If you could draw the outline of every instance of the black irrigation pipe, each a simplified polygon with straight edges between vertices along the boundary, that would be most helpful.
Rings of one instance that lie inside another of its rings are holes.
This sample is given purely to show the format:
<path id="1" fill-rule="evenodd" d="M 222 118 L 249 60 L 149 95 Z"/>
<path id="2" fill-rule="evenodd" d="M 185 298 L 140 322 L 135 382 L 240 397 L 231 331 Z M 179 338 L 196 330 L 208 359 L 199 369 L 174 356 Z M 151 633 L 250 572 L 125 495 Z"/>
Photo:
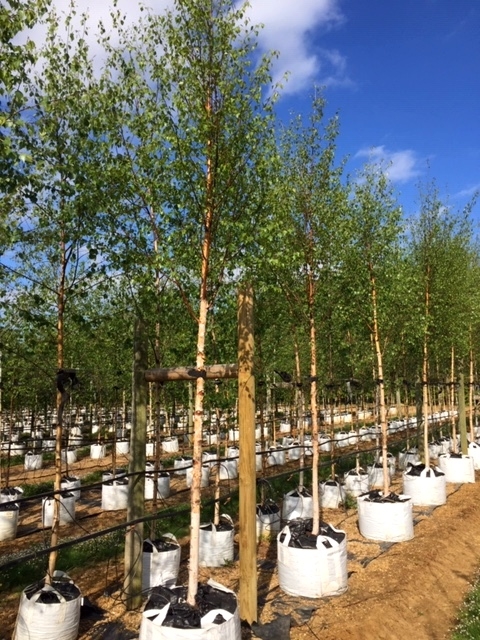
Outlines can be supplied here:
<path id="1" fill-rule="evenodd" d="M 4 570 L 9 569 L 23 562 L 29 562 L 47 554 L 53 551 L 58 551 L 120 530 L 125 529 L 140 523 L 154 521 L 163 518 L 170 518 L 190 512 L 190 505 L 182 509 L 170 510 L 158 512 L 105 529 L 70 540 L 51 547 L 35 551 L 29 554 L 25 554 L 0 565 L 0 570 Z M 266 482 L 291 476 L 302 471 L 309 471 L 311 467 L 299 467 L 277 474 L 257 479 L 256 484 Z M 336 462 L 345 458 L 349 458 L 358 453 L 362 454 L 374 452 L 378 452 L 378 447 L 376 446 L 371 448 L 347 453 L 343 455 L 335 457 L 334 460 Z M 61 492 L 58 491 L 45 494 L 40 494 L 23 499 L 28 500 Z M 213 499 L 204 503 L 202 507 L 208 507 L 223 499 Z M 319 464 L 320 467 L 326 467 L 331 465 L 332 459 L 326 459 Z M 405 438 L 395 439 L 395 444 L 400 444 L 408 439 L 406 435 Z M 101 486 L 105 482 L 99 482 L 82 488 Z M 129 474 L 123 477 L 138 475 L 144 475 L 146 472 L 138 472 L 133 474 Z M 238 486 L 236 490 L 231 492 L 229 496 L 234 496 L 238 494 Z"/>
<path id="2" fill-rule="evenodd" d="M 53 551 L 58 551 L 90 540 L 110 534 L 123 529 L 126 529 L 140 523 L 147 522 L 163 518 L 172 518 L 179 515 L 190 513 L 190 504 L 189 506 L 182 509 L 158 512 L 117 525 L 70 540 L 58 544 L 54 546 L 42 549 L 20 556 L 0 565 L 0 572 L 9 569 L 23 562 L 28 562 L 48 554 Z M 208 507 L 218 501 L 213 499 L 203 504 L 204 507 Z"/>
<path id="3" fill-rule="evenodd" d="M 51 497 L 71 491 L 95 489 L 112 482 L 112 478 L 107 480 L 100 481 L 78 487 L 74 487 L 70 490 L 66 488 L 58 490 L 53 490 L 28 496 L 12 498 L 11 500 L 5 502 L 24 503 L 46 497 Z M 126 473 L 115 477 L 114 480 L 118 480 L 122 478 L 126 478 L 138 476 L 149 476 L 155 473 L 152 471 L 139 471 L 141 472 Z M 158 471 L 159 474 L 166 471 L 169 472 L 175 470 L 163 469 Z M 188 488 L 186 489 L 181 489 L 175 493 L 179 493 L 187 492 Z"/>
<path id="4" fill-rule="evenodd" d="M 351 451 L 350 447 L 355 445 L 349 445 L 349 450 L 343 454 L 337 455 L 331 460 L 328 452 L 321 452 L 322 456 L 329 459 L 320 462 L 319 467 L 325 467 L 342 460 L 350 458 L 357 453 L 361 455 L 378 452 L 378 448 L 376 445 L 369 448 L 362 448 L 358 450 Z M 25 497 L 12 498 L 11 502 L 22 503 L 46 497 L 51 497 L 63 493 L 69 489 L 65 489 L 58 490 L 53 490 Z M 391 445 L 399 445 L 406 442 L 409 438 L 416 439 L 417 433 L 406 435 L 402 438 L 395 438 L 396 432 L 389 434 L 392 439 Z M 101 486 L 111 481 L 111 479 L 80 486 L 81 491 L 102 487 Z M 125 478 L 143 475 L 152 475 L 154 471 L 140 471 L 142 472 L 125 473 L 115 479 L 123 477 Z M 231 458 L 220 457 L 209 461 L 214 464 L 223 462 L 232 459 L 238 459 L 238 455 Z M 170 473 L 174 473 L 179 470 L 173 467 L 158 470 L 158 473 L 166 472 Z M 288 446 L 283 447 L 284 452 L 300 446 L 293 444 Z M 256 452 L 256 455 L 269 455 L 271 451 L 265 450 L 266 451 Z M 289 476 L 293 472 L 285 472 L 277 477 Z M 303 471 L 312 468 L 308 466 L 294 470 Z M 437 430 L 443 426 L 442 424 L 436 424 L 433 429 Z M 192 466 L 191 464 L 181 468 L 185 469 Z M 331 438 L 328 443 L 337 442 Z M 412 427 L 412 430 L 417 430 L 417 427 Z M 269 476 L 269 478 L 274 478 L 278 476 Z M 311 444 L 306 446 L 310 448 Z"/>

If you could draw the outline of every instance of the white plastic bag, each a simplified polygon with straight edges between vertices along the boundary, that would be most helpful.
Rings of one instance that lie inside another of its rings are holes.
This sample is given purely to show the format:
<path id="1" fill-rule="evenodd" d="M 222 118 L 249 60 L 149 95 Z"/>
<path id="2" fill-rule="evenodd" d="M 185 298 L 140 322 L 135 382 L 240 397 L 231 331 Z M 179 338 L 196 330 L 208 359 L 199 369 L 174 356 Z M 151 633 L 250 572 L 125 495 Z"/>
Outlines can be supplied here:
<path id="1" fill-rule="evenodd" d="M 55 603 L 42 603 L 37 601 L 43 591 L 39 589 L 30 599 L 26 595 L 31 587 L 27 587 L 22 593 L 14 632 L 13 640 L 76 640 L 79 628 L 81 604 L 81 594 L 78 589 L 78 597 L 67 601 L 55 585 L 55 579 L 73 583 L 65 573 L 55 570 L 52 586 L 44 586 L 43 590 L 54 591 L 59 601 Z"/>
<path id="2" fill-rule="evenodd" d="M 140 629 L 139 640 L 241 640 L 241 631 L 238 605 L 234 614 L 222 609 L 214 609 L 201 618 L 201 628 L 189 629 L 182 629 L 162 626 L 170 605 L 168 604 L 161 609 L 151 609 L 143 612 Z M 232 592 L 216 582 L 209 580 L 208 585 L 228 593 Z M 215 624 L 213 621 L 218 614 L 222 615 L 225 620 L 222 624 Z"/>
<path id="3" fill-rule="evenodd" d="M 161 537 L 170 539 L 176 546 L 173 550 L 159 551 L 151 539 L 144 540 L 151 545 L 151 552 L 143 551 L 142 591 L 146 591 L 152 587 L 159 585 L 169 587 L 175 586 L 178 577 L 181 555 L 181 548 L 177 541 L 176 537 L 171 533 L 166 533 Z"/>
<path id="4" fill-rule="evenodd" d="M 277 537 L 278 577 L 281 589 L 290 595 L 314 598 L 339 595 L 346 591 L 348 575 L 347 570 L 347 538 L 346 533 L 340 543 L 333 537 L 323 535 L 317 536 L 317 548 L 298 548 L 289 546 L 291 535 L 290 526 L 286 525 Z M 335 532 L 345 533 L 332 527 Z"/>
<path id="5" fill-rule="evenodd" d="M 220 517 L 232 526 L 227 530 L 218 530 L 213 523 L 204 524 L 200 526 L 199 549 L 199 562 L 200 566 L 209 567 L 218 567 L 232 561 L 234 557 L 234 527 L 230 516 L 225 514 Z"/>

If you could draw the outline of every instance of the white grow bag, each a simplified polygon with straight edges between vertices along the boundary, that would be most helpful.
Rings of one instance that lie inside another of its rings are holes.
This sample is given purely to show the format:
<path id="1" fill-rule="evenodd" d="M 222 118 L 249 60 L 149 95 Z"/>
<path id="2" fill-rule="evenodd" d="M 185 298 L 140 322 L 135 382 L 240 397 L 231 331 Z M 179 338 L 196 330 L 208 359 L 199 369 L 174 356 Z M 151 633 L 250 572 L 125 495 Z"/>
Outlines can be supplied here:
<path id="1" fill-rule="evenodd" d="M 101 505 L 103 510 L 110 511 L 126 509 L 128 504 L 128 478 L 121 478 L 114 479 L 102 485 L 102 501 Z"/>
<path id="2" fill-rule="evenodd" d="M 399 452 L 398 457 L 399 469 L 406 469 L 409 464 L 418 464 L 420 461 L 420 456 L 419 456 L 416 448 L 412 448 L 412 449 Z"/>
<path id="3" fill-rule="evenodd" d="M 127 455 L 129 452 L 129 445 L 130 447 L 129 441 L 124 440 L 122 441 L 117 441 L 115 445 L 116 454 L 121 455 Z"/>
<path id="4" fill-rule="evenodd" d="M 368 480 L 371 487 L 383 487 L 383 466 L 375 464 L 372 465 L 368 465 L 367 468 Z"/>
<path id="5" fill-rule="evenodd" d="M 43 454 L 41 453 L 36 454 L 29 451 L 25 456 L 24 463 L 24 467 L 26 471 L 37 470 L 41 469 L 43 465 Z"/>
<path id="6" fill-rule="evenodd" d="M 201 473 L 201 487 L 203 488 L 209 486 L 210 472 L 210 464 L 202 464 Z M 189 489 L 192 486 L 193 476 L 193 467 L 191 466 L 186 469 L 186 484 Z"/>
<path id="7" fill-rule="evenodd" d="M 313 446 L 312 441 L 310 437 L 306 437 L 304 440 L 304 455 L 307 456 L 313 456 Z"/>
<path id="8" fill-rule="evenodd" d="M 439 454 L 441 453 L 441 447 L 439 443 L 435 442 L 431 442 L 428 446 L 430 458 L 437 459 Z"/>
<path id="9" fill-rule="evenodd" d="M 219 466 L 219 480 L 230 480 L 234 479 L 238 477 L 238 463 L 237 459 L 226 459 L 221 462 Z"/>
<path id="10" fill-rule="evenodd" d="M 317 547 L 312 549 L 290 547 L 291 532 L 289 525 L 286 525 L 277 537 L 278 577 L 280 588 L 285 592 L 291 595 L 312 598 L 319 598 L 329 596 L 339 595 L 345 592 L 347 588 L 347 537 L 345 533 L 332 527 L 334 531 L 344 535 L 341 543 L 329 536 L 321 535 L 317 536 Z"/>
<path id="11" fill-rule="evenodd" d="M 55 500 L 60 500 L 60 506 L 59 515 L 60 525 L 71 523 L 75 521 L 75 497 L 70 491 L 56 496 L 43 498 L 42 503 L 42 523 L 43 527 L 51 527 L 53 523 L 54 511 L 54 506 Z"/>
<path id="12" fill-rule="evenodd" d="M 280 530 L 281 521 L 280 508 L 273 502 L 268 502 L 264 505 L 257 505 L 256 510 L 256 538 L 258 542 L 262 536 L 266 536 L 270 537 L 273 535 L 277 535 Z"/>
<path id="13" fill-rule="evenodd" d="M 360 427 L 359 432 L 359 437 L 361 441 L 366 442 L 371 440 L 371 433 L 369 428 L 367 427 Z"/>
<path id="14" fill-rule="evenodd" d="M 22 455 L 25 454 L 25 450 L 26 448 L 24 443 L 16 442 L 13 441 L 14 436 L 12 436 L 12 443 L 10 447 L 10 452 L 12 456 Z M 8 451 L 8 444 L 6 450 Z"/>
<path id="15" fill-rule="evenodd" d="M 207 464 L 211 467 L 215 466 L 217 458 L 217 454 L 213 452 L 204 451 L 202 454 L 202 462 L 203 464 Z"/>
<path id="16" fill-rule="evenodd" d="M 64 476 L 61 480 L 61 489 L 70 492 L 74 496 L 75 500 L 79 500 L 81 492 L 80 490 L 81 484 L 81 479 L 76 476 Z"/>
<path id="17" fill-rule="evenodd" d="M 330 438 L 327 434 L 319 434 L 318 438 L 319 446 L 319 450 L 322 452 L 327 452 L 331 451 L 332 440 Z"/>
<path id="18" fill-rule="evenodd" d="M 183 457 L 174 460 L 174 475 L 186 475 L 187 468 L 192 466 L 192 457 Z"/>
<path id="19" fill-rule="evenodd" d="M 435 474 L 433 469 L 428 470 L 424 468 L 419 475 L 413 475 L 406 471 L 403 475 L 403 493 L 410 496 L 414 505 L 432 505 L 437 506 L 445 504 L 447 499 L 446 494 L 446 477 L 443 471 L 437 470 Z"/>
<path id="20" fill-rule="evenodd" d="M 148 590 L 155 586 L 164 586 L 171 587 L 176 585 L 179 570 L 181 555 L 181 548 L 177 541 L 176 537 L 171 533 L 166 533 L 161 536 L 175 546 L 171 549 L 163 550 L 159 551 L 154 541 L 147 538 L 144 542 L 142 559 L 143 563 L 142 580 L 142 591 Z"/>
<path id="21" fill-rule="evenodd" d="M 225 530 L 218 530 L 216 526 L 212 523 L 208 523 L 200 525 L 199 540 L 199 565 L 205 567 L 220 567 L 233 560 L 234 556 L 234 525 L 229 515 L 223 515 L 219 518 L 231 526 Z"/>
<path id="22" fill-rule="evenodd" d="M 157 498 L 161 498 L 164 499 L 170 497 L 170 474 L 167 472 L 159 472 L 157 475 Z M 145 499 L 150 500 L 154 498 L 154 474 L 149 474 L 145 476 L 145 488 L 144 495 Z"/>
<path id="23" fill-rule="evenodd" d="M 234 445 L 227 447 L 226 452 L 226 458 L 230 459 L 234 459 L 238 460 L 239 456 L 239 447 Z"/>
<path id="24" fill-rule="evenodd" d="M 140 627 L 139 640 L 241 640 L 241 630 L 238 605 L 233 614 L 223 609 L 214 609 L 201 618 L 201 628 L 189 629 L 183 629 L 162 626 L 171 604 L 166 604 L 163 608 L 145 610 L 142 614 L 142 618 Z M 221 585 L 209 579 L 208 584 L 215 588 L 230 593 L 234 593 Z M 213 621 L 219 613 L 224 618 L 225 622 L 216 625 Z"/>
<path id="25" fill-rule="evenodd" d="M 44 585 L 42 589 L 38 589 L 38 585 L 31 585 L 22 592 L 14 633 L 13 640 L 76 640 L 78 634 L 82 599 L 80 591 L 63 572 L 55 571 L 53 583 L 51 586 Z M 74 590 L 79 591 L 72 600 L 67 600 L 61 592 L 59 582 L 69 582 Z M 54 592 L 59 602 L 44 603 L 37 601 L 41 598 L 42 592 Z"/>
<path id="26" fill-rule="evenodd" d="M 228 432 L 228 440 L 231 441 L 238 442 L 239 440 L 239 429 L 229 429 Z"/>
<path id="27" fill-rule="evenodd" d="M 61 450 L 61 459 L 62 461 L 67 463 L 68 464 L 72 464 L 76 462 L 77 462 L 77 454 L 75 450 L 71 449 L 65 449 Z"/>
<path id="28" fill-rule="evenodd" d="M 354 430 L 350 430 L 348 433 L 348 443 L 349 445 L 353 445 L 357 443 L 357 440 L 359 440 L 359 434 Z"/>
<path id="29" fill-rule="evenodd" d="M 298 490 L 293 490 L 285 494 L 283 498 L 282 509 L 282 519 L 285 521 L 292 520 L 298 518 L 302 518 L 304 519 L 313 517 L 313 500 L 312 496 L 303 491 Z"/>
<path id="30" fill-rule="evenodd" d="M 445 473 L 446 481 L 452 483 L 475 483 L 475 478 L 474 461 L 472 457 L 463 455 L 460 457 L 453 457 L 449 454 L 441 454 L 438 459 L 438 465 L 443 472 Z"/>
<path id="31" fill-rule="evenodd" d="M 44 439 L 42 442 L 42 449 L 45 451 L 54 451 L 55 449 L 56 441 L 53 439 Z"/>
<path id="32" fill-rule="evenodd" d="M 345 499 L 345 489 L 339 482 L 333 481 L 327 481 L 319 484 L 320 501 L 322 508 L 331 508 L 336 509 Z"/>
<path id="33" fill-rule="evenodd" d="M 106 446 L 102 444 L 96 443 L 97 444 L 92 444 L 90 447 L 90 458 L 93 459 L 101 459 L 105 457 L 106 453 Z"/>
<path id="34" fill-rule="evenodd" d="M 146 443 L 146 457 L 154 457 L 155 455 L 155 442 L 150 442 Z"/>
<path id="35" fill-rule="evenodd" d="M 270 466 L 277 466 L 277 465 L 281 466 L 285 464 L 285 450 L 280 446 L 275 447 L 270 447 L 269 452 L 267 456 L 267 465 Z"/>
<path id="36" fill-rule="evenodd" d="M 256 443 L 255 446 L 256 455 L 255 456 L 256 471 L 262 471 L 263 465 L 263 456 L 260 443 Z"/>
<path id="37" fill-rule="evenodd" d="M 217 444 L 218 438 L 216 433 L 207 432 L 203 434 L 203 438 L 205 441 L 207 445 L 213 445 Z"/>
<path id="38" fill-rule="evenodd" d="M 443 454 L 441 453 L 447 454 L 450 452 L 451 446 L 451 439 L 445 436 L 441 438 L 440 437 L 439 443 L 440 449 L 439 454 Z"/>
<path id="39" fill-rule="evenodd" d="M 126 470 L 123 468 L 117 468 L 115 469 L 115 473 L 114 475 L 113 470 L 109 470 L 102 473 L 102 482 L 108 482 L 112 480 L 120 478 L 126 475 Z"/>
<path id="40" fill-rule="evenodd" d="M 394 477 L 396 470 L 396 460 L 395 456 L 391 453 L 387 451 L 387 465 L 389 469 L 390 477 Z M 381 454 L 378 459 L 378 462 L 383 465 L 383 457 Z"/>
<path id="41" fill-rule="evenodd" d="M 12 503 L 8 504 L 2 503 L 0 510 L 0 541 L 6 541 L 15 539 L 18 525 L 19 507 L 18 503 Z"/>
<path id="42" fill-rule="evenodd" d="M 334 434 L 334 438 L 335 446 L 341 448 L 345 447 L 349 445 L 349 440 L 350 436 L 348 432 L 344 431 L 338 431 Z"/>
<path id="43" fill-rule="evenodd" d="M 299 441 L 295 440 L 294 440 L 292 444 L 288 450 L 288 457 L 289 461 L 296 460 L 300 459 L 302 451 L 302 446 L 301 448 Z"/>
<path id="44" fill-rule="evenodd" d="M 0 503 L 15 501 L 16 499 L 21 497 L 23 493 L 23 489 L 20 487 L 6 487 L 0 490 Z"/>
<path id="45" fill-rule="evenodd" d="M 169 453 L 173 453 L 178 452 L 179 448 L 178 439 L 177 437 L 173 437 L 171 438 L 166 438 L 162 443 L 162 448 L 164 452 Z"/>
<path id="46" fill-rule="evenodd" d="M 480 445 L 475 442 L 470 442 L 468 446 L 468 454 L 473 460 L 474 465 L 474 469 L 476 470 L 480 469 Z"/>
<path id="47" fill-rule="evenodd" d="M 369 491 L 369 475 L 362 469 L 357 470 L 353 469 L 345 473 L 344 478 L 344 486 L 346 494 L 356 497 Z"/>
<path id="48" fill-rule="evenodd" d="M 414 534 L 413 525 L 413 509 L 412 501 L 409 496 L 401 494 L 402 501 L 388 503 L 386 502 L 375 502 L 367 501 L 368 495 L 361 496 L 357 497 L 358 514 L 358 522 L 361 535 L 372 540 L 391 542 L 399 542 L 412 539 Z"/>

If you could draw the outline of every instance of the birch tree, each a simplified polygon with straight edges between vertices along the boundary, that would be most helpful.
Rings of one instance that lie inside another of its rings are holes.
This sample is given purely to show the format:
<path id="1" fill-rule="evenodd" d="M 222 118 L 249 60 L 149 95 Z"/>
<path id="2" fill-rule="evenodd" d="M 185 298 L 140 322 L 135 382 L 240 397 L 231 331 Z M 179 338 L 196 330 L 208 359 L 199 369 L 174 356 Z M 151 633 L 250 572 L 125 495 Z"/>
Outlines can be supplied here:
<path id="1" fill-rule="evenodd" d="M 318 535 L 320 516 L 318 484 L 318 465 L 319 461 L 317 387 L 319 374 L 317 362 L 319 348 L 325 351 L 325 344 L 319 345 L 317 324 L 320 318 L 324 323 L 330 309 L 330 304 L 319 304 L 318 296 L 325 302 L 334 290 L 335 271 L 340 266 L 341 252 L 342 222 L 345 211 L 345 191 L 341 185 L 342 165 L 335 166 L 336 139 L 338 134 L 338 119 L 335 115 L 324 125 L 325 100 L 317 97 L 313 102 L 309 122 L 304 124 L 301 118 L 294 119 L 282 138 L 281 156 L 282 162 L 279 192 L 279 207 L 286 228 L 291 230 L 289 240 L 284 247 L 286 258 L 285 265 L 291 274 L 284 279 L 280 269 L 280 276 L 285 284 L 295 279 L 303 281 L 303 295 L 299 296 L 298 289 L 291 288 L 289 295 L 297 295 L 304 314 L 305 328 L 309 345 L 309 372 L 313 454 L 312 459 L 313 535 Z"/>
<path id="2" fill-rule="evenodd" d="M 199 531 L 201 506 L 200 485 L 203 411 L 205 388 L 204 371 L 207 360 L 208 314 L 214 307 L 218 292 L 227 277 L 233 279 L 256 243 L 255 230 L 261 221 L 271 135 L 272 101 L 268 58 L 257 60 L 255 52 L 257 31 L 245 17 L 245 7 L 237 8 L 233 0 L 176 0 L 172 9 L 161 15 L 146 12 L 141 22 L 130 30 L 123 30 L 119 20 L 120 46 L 110 50 L 110 80 L 118 73 L 128 86 L 143 86 L 137 103 L 135 95 L 128 109 L 135 114 L 136 134 L 126 144 L 122 137 L 117 144 L 119 165 L 128 161 L 136 170 L 147 157 L 156 158 L 157 173 L 132 174 L 127 183 L 131 200 L 137 198 L 140 205 L 135 214 L 130 206 L 128 216 L 117 218 L 136 231 L 139 211 L 143 214 L 141 238 L 156 269 L 177 288 L 197 328 L 195 367 L 197 371 L 194 418 L 188 602 L 194 606 L 198 580 Z M 157 238 L 158 252 L 153 251 L 152 238 Z M 136 161 L 123 157 L 137 152 Z M 191 293 L 191 285 L 195 286 L 197 299 Z"/>
<path id="3" fill-rule="evenodd" d="M 21 299 L 26 305 L 24 311 L 32 322 L 48 326 L 55 345 L 51 355 L 51 381 L 55 380 L 55 368 L 57 372 L 57 423 L 55 461 L 56 465 L 55 490 L 61 490 L 61 474 L 62 418 L 66 387 L 60 380 L 65 366 L 65 321 L 69 301 L 98 283 L 103 270 L 98 261 L 94 238 L 96 211 L 93 202 L 88 158 L 90 122 L 85 116 L 89 99 L 88 87 L 92 74 L 85 37 L 85 25 L 80 33 L 75 32 L 72 23 L 76 11 L 73 7 L 64 24 L 53 10 L 45 18 L 47 29 L 46 42 L 39 52 L 39 67 L 24 79 L 25 104 L 28 109 L 28 121 L 21 132 L 26 178 L 9 197 L 10 220 L 15 232 L 15 241 L 7 260 L 2 260 L 2 268 L 18 276 L 17 285 L 29 294 Z M 59 523 L 59 504 L 56 500 L 52 530 L 52 547 L 57 543 Z M 51 553 L 46 581 L 51 582 L 55 567 L 56 554 Z"/>
<path id="4" fill-rule="evenodd" d="M 382 437 L 381 445 L 384 483 L 383 490 L 385 496 L 389 495 L 389 478 L 387 454 L 387 416 L 385 396 L 385 381 L 384 356 L 388 333 L 388 319 L 396 307 L 395 293 L 399 291 L 395 281 L 399 276 L 395 270 L 399 255 L 401 209 L 396 203 L 394 193 L 386 175 L 379 167 L 366 167 L 352 187 L 352 195 L 349 207 L 349 225 L 350 239 L 346 261 L 351 287 L 350 293 L 356 310 L 364 320 L 370 332 L 373 348 L 376 375 L 375 383 L 378 389 L 380 422 Z M 369 306 L 364 304 L 368 298 Z"/>

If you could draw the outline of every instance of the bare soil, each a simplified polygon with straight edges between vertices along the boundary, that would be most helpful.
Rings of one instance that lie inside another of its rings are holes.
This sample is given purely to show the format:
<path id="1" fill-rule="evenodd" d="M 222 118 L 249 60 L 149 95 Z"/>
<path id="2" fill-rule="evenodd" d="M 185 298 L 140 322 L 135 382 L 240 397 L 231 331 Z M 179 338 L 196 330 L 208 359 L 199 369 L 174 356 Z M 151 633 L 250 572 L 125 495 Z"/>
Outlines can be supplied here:
<path id="1" fill-rule="evenodd" d="M 477 484 L 447 485 L 447 505 L 435 508 L 414 507 L 415 539 L 401 543 L 377 543 L 365 539 L 359 534 L 356 509 L 324 510 L 323 519 L 346 532 L 348 539 L 348 590 L 340 596 L 316 600 L 288 596 L 279 589 L 276 569 L 276 541 L 263 540 L 258 546 L 258 623 L 271 623 L 283 615 L 290 616 L 290 636 L 292 640 L 320 639 L 393 640 L 409 637 L 419 640 L 441 640 L 449 638 L 459 609 L 476 575 L 480 559 L 480 477 L 477 471 Z M 127 612 L 122 602 L 123 557 L 91 567 L 73 568 L 69 573 L 89 601 L 102 609 L 102 616 L 87 616 L 81 619 L 79 640 L 129 640 L 138 637 L 141 612 Z M 105 528 L 124 521 L 125 512 L 101 512 L 99 493 L 84 492 L 77 508 L 81 529 L 76 525 L 62 526 L 62 538 L 77 536 L 87 531 Z M 41 528 L 39 506 L 31 506 L 23 512 L 16 541 L 0 543 L 0 564 L 7 554 L 30 547 L 40 541 L 48 542 L 49 532 Z M 8 640 L 12 637 L 20 592 L 2 594 L 0 601 L 0 640 Z M 226 568 L 201 570 L 201 580 L 212 578 L 238 592 L 239 573 L 237 561 Z M 51 468 L 29 473 L 17 468 L 13 473 L 10 484 L 17 482 L 38 482 L 53 477 Z M 109 458 L 102 461 L 85 459 L 72 466 L 71 472 L 81 476 L 102 465 L 105 469 L 111 464 Z M 172 482 L 172 500 L 188 501 L 184 478 L 174 478 Z M 187 571 L 188 543 L 182 539 L 183 551 L 179 583 L 185 583 Z M 245 625 L 242 630 L 243 640 L 258 637 Z M 392 489 L 400 493 L 400 475 L 398 471 Z"/>

